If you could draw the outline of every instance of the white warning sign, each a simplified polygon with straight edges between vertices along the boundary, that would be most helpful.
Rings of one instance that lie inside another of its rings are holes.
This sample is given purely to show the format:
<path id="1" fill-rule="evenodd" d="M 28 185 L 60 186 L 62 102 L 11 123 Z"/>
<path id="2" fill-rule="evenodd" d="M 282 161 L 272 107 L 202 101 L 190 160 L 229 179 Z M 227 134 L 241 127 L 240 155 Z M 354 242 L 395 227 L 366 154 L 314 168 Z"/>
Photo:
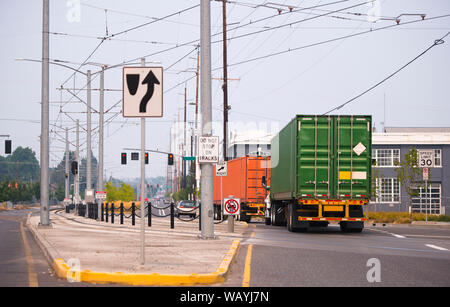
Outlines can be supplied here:
<path id="1" fill-rule="evenodd" d="M 219 161 L 219 137 L 217 136 L 201 136 L 203 137 L 199 137 L 198 144 L 198 162 L 201 163 L 218 163 Z"/>

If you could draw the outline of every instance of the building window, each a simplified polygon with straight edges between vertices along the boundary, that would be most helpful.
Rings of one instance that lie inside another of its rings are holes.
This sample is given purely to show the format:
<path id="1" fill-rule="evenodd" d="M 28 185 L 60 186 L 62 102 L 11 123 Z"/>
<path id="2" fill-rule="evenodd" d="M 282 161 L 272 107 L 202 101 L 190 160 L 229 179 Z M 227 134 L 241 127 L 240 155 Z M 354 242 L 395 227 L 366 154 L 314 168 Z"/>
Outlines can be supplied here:
<path id="1" fill-rule="evenodd" d="M 412 197 L 412 211 L 415 212 L 425 213 L 426 212 L 429 214 L 441 214 L 441 184 L 430 184 L 426 190 L 425 187 L 419 187 L 415 188 L 415 194 L 417 195 Z"/>
<path id="2" fill-rule="evenodd" d="M 376 193 L 374 201 L 378 203 L 400 203 L 400 184 L 396 178 L 376 178 Z"/>
<path id="3" fill-rule="evenodd" d="M 434 151 L 435 167 L 442 167 L 442 166 L 441 162 L 442 164 L 441 150 L 439 149 L 435 149 Z"/>
<path id="4" fill-rule="evenodd" d="M 375 161 L 376 162 L 375 166 L 380 167 L 394 167 L 396 163 L 400 163 L 400 150 L 398 149 L 373 149 L 372 153 L 372 157 Z"/>

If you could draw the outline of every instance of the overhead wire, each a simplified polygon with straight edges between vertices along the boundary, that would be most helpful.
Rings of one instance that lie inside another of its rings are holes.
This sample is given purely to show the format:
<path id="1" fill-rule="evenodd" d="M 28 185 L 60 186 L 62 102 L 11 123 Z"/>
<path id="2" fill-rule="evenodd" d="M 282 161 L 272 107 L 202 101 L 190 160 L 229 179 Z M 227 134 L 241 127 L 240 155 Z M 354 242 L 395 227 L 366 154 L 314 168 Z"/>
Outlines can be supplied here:
<path id="1" fill-rule="evenodd" d="M 388 80 L 394 76 L 408 66 L 425 54 L 430 50 L 436 46 L 443 44 L 445 42 L 444 39 L 445 38 L 450 34 L 450 31 L 443 36 L 439 39 L 436 39 L 433 44 L 426 49 L 418 55 L 395 71 L 382 80 L 377 83 L 366 90 L 347 101 L 340 105 L 322 114 L 322 115 L 326 115 L 332 112 L 340 109 L 349 104 L 380 85 Z"/>

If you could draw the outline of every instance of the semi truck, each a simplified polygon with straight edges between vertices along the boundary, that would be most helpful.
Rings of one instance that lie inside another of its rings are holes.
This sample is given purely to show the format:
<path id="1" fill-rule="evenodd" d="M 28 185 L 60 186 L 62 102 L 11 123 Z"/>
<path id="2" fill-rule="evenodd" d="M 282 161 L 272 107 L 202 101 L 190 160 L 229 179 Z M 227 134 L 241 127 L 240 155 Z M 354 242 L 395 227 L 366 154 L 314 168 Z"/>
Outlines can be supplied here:
<path id="1" fill-rule="evenodd" d="M 213 181 L 214 197 L 214 204 L 215 216 L 220 218 L 223 208 L 223 199 L 231 196 L 240 199 L 240 214 L 238 219 L 242 221 L 249 222 L 252 217 L 264 217 L 265 213 L 265 200 L 269 192 L 262 183 L 262 178 L 270 178 L 270 156 L 247 155 L 227 161 L 227 176 L 215 176 L 216 172 L 216 165 L 214 165 L 214 177 Z"/>
<path id="2" fill-rule="evenodd" d="M 367 205 L 371 195 L 372 135 L 371 131 L 372 121 L 371 116 L 355 115 L 330 115 L 326 116 L 310 115 L 296 115 L 271 141 L 270 203 L 266 213 L 266 224 L 279 225 L 286 225 L 289 231 L 296 232 L 305 232 L 309 227 L 322 226 L 328 226 L 329 222 L 339 223 L 342 232 L 362 232 L 365 219 L 362 206 Z M 267 182 L 267 177 L 262 179 L 262 183 Z"/>

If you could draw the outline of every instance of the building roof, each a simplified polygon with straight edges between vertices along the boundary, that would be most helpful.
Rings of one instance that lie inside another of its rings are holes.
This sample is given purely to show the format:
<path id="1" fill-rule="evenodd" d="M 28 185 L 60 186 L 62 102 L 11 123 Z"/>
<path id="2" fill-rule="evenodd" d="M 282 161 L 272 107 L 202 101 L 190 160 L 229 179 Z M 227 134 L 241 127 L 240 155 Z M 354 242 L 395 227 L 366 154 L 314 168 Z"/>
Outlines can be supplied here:
<path id="1" fill-rule="evenodd" d="M 260 144 L 258 145 L 270 144 L 272 139 L 275 134 L 264 130 L 246 130 L 248 131 L 244 131 L 236 133 L 231 133 L 231 135 L 229 139 L 229 146 L 231 146 L 237 144 Z"/>
<path id="2" fill-rule="evenodd" d="M 375 145 L 400 145 L 404 144 L 415 145 L 437 145 L 450 144 L 450 132 L 400 132 L 378 133 L 374 132 L 372 135 L 372 143 Z"/>
<path id="3" fill-rule="evenodd" d="M 418 133 L 422 132 L 431 133 L 437 132 L 438 133 L 450 133 L 450 127 L 385 127 L 384 130 L 385 133 L 403 133 L 407 132 L 412 133 Z"/>

